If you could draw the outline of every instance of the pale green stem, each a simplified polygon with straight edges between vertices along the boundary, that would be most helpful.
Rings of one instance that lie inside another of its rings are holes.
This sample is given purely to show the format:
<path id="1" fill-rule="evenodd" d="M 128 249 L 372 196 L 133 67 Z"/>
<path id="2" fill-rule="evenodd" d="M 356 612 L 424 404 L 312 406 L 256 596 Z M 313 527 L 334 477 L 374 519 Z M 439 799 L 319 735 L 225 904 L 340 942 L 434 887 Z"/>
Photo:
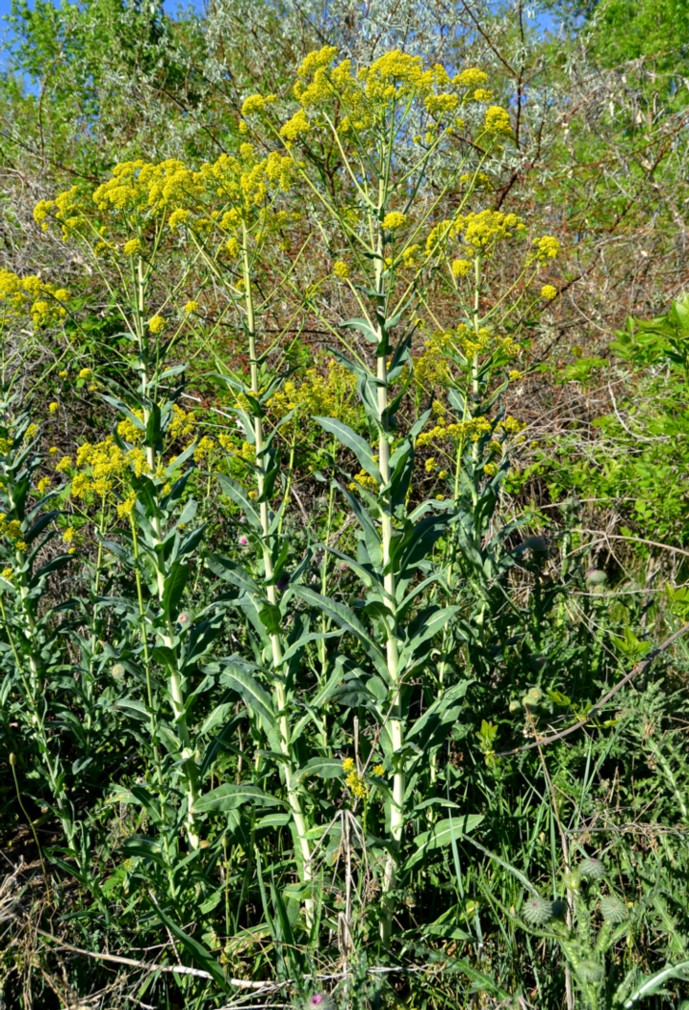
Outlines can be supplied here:
<path id="1" fill-rule="evenodd" d="M 285 760 L 280 762 L 280 772 L 284 782 L 298 845 L 298 860 L 303 882 L 308 883 L 312 878 L 311 854 L 306 821 L 296 780 L 291 743 L 291 729 L 287 713 L 287 701 L 284 681 L 282 641 L 278 632 L 272 632 L 269 636 L 274 677 L 273 688 L 277 712 L 280 749 Z M 248 250 L 248 232 L 243 227 L 243 271 L 245 298 L 246 322 L 249 344 L 250 374 L 250 391 L 255 398 L 260 397 L 256 336 L 256 325 Z M 270 517 L 268 501 L 260 500 L 259 511 L 262 539 L 262 551 L 267 597 L 270 604 L 276 606 L 278 602 L 277 591 L 273 581 L 274 572 L 270 544 Z M 258 497 L 262 500 L 265 487 L 264 434 L 261 417 L 254 417 L 253 422 L 253 432 L 255 447 Z M 305 913 L 308 926 L 313 922 L 314 900 L 310 897 L 305 900 Z"/>
<path id="2" fill-rule="evenodd" d="M 383 581 L 387 605 L 391 611 L 386 642 L 386 658 L 388 671 L 390 710 L 388 715 L 387 730 L 393 755 L 401 753 L 404 738 L 400 693 L 401 685 L 396 607 L 396 576 L 390 564 L 393 535 L 392 506 L 387 492 L 387 500 L 381 500 L 381 534 Z M 389 804 L 389 827 L 392 846 L 386 858 L 382 887 L 384 898 L 394 889 L 404 826 L 405 771 L 401 764 L 394 770 L 391 800 Z M 378 443 L 378 464 L 383 485 L 390 483 L 390 434 L 385 416 L 388 404 L 387 354 L 378 354 L 376 364 L 377 404 L 381 425 Z M 376 217 L 377 234 L 375 268 L 375 288 L 378 312 L 376 325 L 378 342 L 382 342 L 385 335 L 380 320 L 385 317 L 386 299 L 384 275 L 384 250 L 382 229 Z M 388 939 L 391 929 L 391 911 L 388 907 L 382 921 L 381 929 L 384 941 Z M 382 209 L 385 193 L 384 181 L 382 177 L 379 184 L 379 208 Z"/>
<path id="3" fill-rule="evenodd" d="M 200 840 L 195 822 L 194 805 L 198 797 L 198 775 L 187 721 L 183 685 L 179 672 L 175 669 L 169 673 L 169 691 L 174 720 L 182 745 L 181 755 L 184 785 L 187 801 L 186 830 L 189 845 L 194 850 L 199 848 Z M 142 262 L 139 258 L 137 269 L 137 324 L 140 346 L 143 352 L 143 324 L 145 285 Z M 151 413 L 145 402 L 149 398 L 152 381 L 144 368 L 141 381 L 144 424 L 147 428 Z M 165 587 L 165 576 L 158 553 L 154 550 L 156 586 L 158 601 L 162 605 Z M 175 652 L 174 633 L 170 620 L 165 618 L 165 630 L 158 632 L 162 644 Z M 158 463 L 157 454 L 152 446 L 146 446 L 146 459 L 149 472 L 155 478 Z M 157 547 L 164 539 L 159 517 L 155 514 L 150 521 Z"/>

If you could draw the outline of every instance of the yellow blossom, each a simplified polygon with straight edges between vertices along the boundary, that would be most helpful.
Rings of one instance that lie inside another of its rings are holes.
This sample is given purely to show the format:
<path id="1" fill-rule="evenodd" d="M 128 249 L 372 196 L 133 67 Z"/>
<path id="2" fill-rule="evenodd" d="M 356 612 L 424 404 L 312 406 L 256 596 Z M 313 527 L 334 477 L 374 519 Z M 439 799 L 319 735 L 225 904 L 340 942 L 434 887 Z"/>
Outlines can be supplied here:
<path id="1" fill-rule="evenodd" d="M 195 300 L 190 300 L 184 305 L 184 311 L 188 316 L 198 311 L 199 307 L 199 302 Z"/>
<path id="2" fill-rule="evenodd" d="M 123 251 L 126 256 L 135 256 L 140 254 L 142 247 L 141 241 L 137 237 L 129 240 L 124 244 Z"/>
<path id="3" fill-rule="evenodd" d="M 343 760 L 342 765 L 342 771 L 346 774 L 353 772 L 355 768 L 354 758 L 348 757 Z"/>
<path id="4" fill-rule="evenodd" d="M 170 214 L 168 221 L 168 225 L 171 231 L 173 231 L 188 220 L 189 216 L 189 210 L 178 208 Z"/>
<path id="5" fill-rule="evenodd" d="M 454 86 L 468 89 L 480 87 L 488 81 L 488 77 L 487 73 L 474 67 L 463 70 L 451 80 Z"/>
<path id="6" fill-rule="evenodd" d="M 156 313 L 148 322 L 148 326 L 151 333 L 155 335 L 159 334 L 164 330 L 166 323 L 165 319 Z"/>
<path id="7" fill-rule="evenodd" d="M 67 543 L 71 543 L 75 535 L 75 530 L 73 526 L 69 526 L 63 534 L 62 538 L 63 542 Z"/>
<path id="8" fill-rule="evenodd" d="M 48 408 L 49 412 L 52 414 L 56 413 L 59 409 L 59 403 L 55 401 L 53 401 L 49 403 Z"/>
<path id="9" fill-rule="evenodd" d="M 382 222 L 383 229 L 387 231 L 392 231 L 404 227 L 408 220 L 407 215 L 400 212 L 396 212 L 392 211 L 385 215 Z"/>
<path id="10" fill-rule="evenodd" d="M 484 117 L 484 127 L 486 132 L 498 135 L 512 135 L 512 129 L 509 114 L 506 109 L 499 106 L 490 106 L 486 111 Z"/>
<path id="11" fill-rule="evenodd" d="M 333 265 L 333 274 L 340 279 L 344 280 L 349 277 L 349 267 L 344 261 L 338 260 Z"/>
<path id="12" fill-rule="evenodd" d="M 311 126 L 302 108 L 300 109 L 280 128 L 280 135 L 288 144 L 296 141 L 311 130 Z"/>
<path id="13" fill-rule="evenodd" d="M 464 259 L 456 259 L 452 261 L 451 270 L 453 277 L 460 278 L 467 276 L 471 269 L 471 262 Z"/>
<path id="14" fill-rule="evenodd" d="M 87 367 L 80 369 L 78 374 L 78 378 L 85 379 L 89 378 L 92 374 L 92 370 Z"/>
<path id="15" fill-rule="evenodd" d="M 346 783 L 354 797 L 364 799 L 368 796 L 368 790 L 362 778 L 354 770 L 346 777 Z"/>
<path id="16" fill-rule="evenodd" d="M 543 299 L 550 301 L 557 297 L 557 289 L 553 285 L 547 284 L 541 288 L 540 294 Z"/>
<path id="17" fill-rule="evenodd" d="M 126 518 L 130 516 L 136 503 L 136 497 L 134 494 L 130 494 L 126 499 L 117 505 L 118 518 Z"/>

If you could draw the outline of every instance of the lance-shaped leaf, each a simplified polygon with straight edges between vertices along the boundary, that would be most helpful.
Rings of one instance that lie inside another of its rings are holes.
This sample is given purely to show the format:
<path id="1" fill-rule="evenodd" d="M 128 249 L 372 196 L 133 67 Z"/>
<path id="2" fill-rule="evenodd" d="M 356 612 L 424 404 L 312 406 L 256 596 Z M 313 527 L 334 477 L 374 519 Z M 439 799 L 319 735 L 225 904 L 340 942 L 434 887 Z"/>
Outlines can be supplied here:
<path id="1" fill-rule="evenodd" d="M 322 611 L 332 618 L 339 627 L 353 635 L 360 643 L 378 671 L 386 681 L 388 677 L 388 669 L 384 655 L 375 640 L 371 637 L 350 608 L 343 604 L 335 601 L 305 586 L 295 586 L 294 593 L 316 608 Z"/>
<path id="2" fill-rule="evenodd" d="M 431 704 L 424 714 L 417 719 L 408 731 L 406 739 L 423 750 L 432 741 L 442 726 L 455 722 L 461 709 L 464 698 L 471 681 L 464 681 L 448 688 Z"/>
<path id="3" fill-rule="evenodd" d="M 458 606 L 452 605 L 441 609 L 427 608 L 415 619 L 409 629 L 409 637 L 402 649 L 399 660 L 401 669 L 405 669 L 410 664 L 427 654 L 432 638 L 449 624 L 454 616 L 459 610 Z"/>
<path id="4" fill-rule="evenodd" d="M 280 751 L 280 741 L 276 717 L 269 695 L 252 675 L 247 664 L 238 657 L 232 657 L 224 662 L 225 669 L 221 677 L 222 683 L 240 695 L 250 713 L 258 720 L 264 731 L 269 742 L 271 749 L 276 752 Z"/>
<path id="5" fill-rule="evenodd" d="M 381 481 L 380 471 L 373 457 L 371 446 L 351 428 L 343 422 L 335 418 L 314 416 L 314 420 L 327 431 L 335 436 L 342 445 L 350 449 L 355 455 L 361 467 L 380 484 Z"/>
<path id="6" fill-rule="evenodd" d="M 430 830 L 422 832 L 414 839 L 417 849 L 405 863 L 405 869 L 408 870 L 415 866 L 424 859 L 429 851 L 444 847 L 461 838 L 477 828 L 484 819 L 483 815 L 463 815 L 459 814 L 455 817 L 439 820 Z"/>
<path id="7" fill-rule="evenodd" d="M 226 812 L 237 809 L 245 805 L 272 806 L 278 805 L 278 800 L 254 786 L 246 784 L 233 784 L 227 783 L 217 787 L 196 800 L 194 804 L 194 811 L 198 813 L 219 812 Z"/>

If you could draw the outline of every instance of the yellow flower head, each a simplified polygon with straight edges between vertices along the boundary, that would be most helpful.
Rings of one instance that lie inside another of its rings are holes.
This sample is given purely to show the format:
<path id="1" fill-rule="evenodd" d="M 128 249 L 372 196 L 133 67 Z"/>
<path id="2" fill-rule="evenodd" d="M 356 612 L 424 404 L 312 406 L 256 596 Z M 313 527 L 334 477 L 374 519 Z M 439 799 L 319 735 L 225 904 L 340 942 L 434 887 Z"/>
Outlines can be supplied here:
<path id="1" fill-rule="evenodd" d="M 461 259 L 454 259 L 451 265 L 451 271 L 454 278 L 461 278 L 467 276 L 471 269 L 471 263 L 469 260 Z"/>
<path id="2" fill-rule="evenodd" d="M 198 311 L 199 307 L 198 301 L 194 300 L 190 300 L 185 304 L 184 308 L 184 312 L 188 315 L 192 314 Z"/>
<path id="3" fill-rule="evenodd" d="M 551 301 L 557 297 L 557 289 L 553 285 L 547 284 L 541 288 L 540 294 L 542 298 L 546 300 Z"/>
<path id="4" fill-rule="evenodd" d="M 56 413 L 59 409 L 59 403 L 55 401 L 53 401 L 49 403 L 48 408 L 49 412 L 52 414 Z"/>
<path id="5" fill-rule="evenodd" d="M 533 259 L 539 262 L 547 262 L 557 257 L 561 250 L 561 246 L 559 240 L 555 237 L 545 235 L 534 241 Z"/>
<path id="6" fill-rule="evenodd" d="M 148 326 L 151 333 L 155 335 L 160 334 L 164 330 L 166 323 L 164 318 L 156 313 L 148 322 Z"/>
<path id="7" fill-rule="evenodd" d="M 123 251 L 126 256 L 135 256 L 141 253 L 142 245 L 141 241 L 137 238 L 134 238 L 129 240 L 124 244 Z"/>
<path id="8" fill-rule="evenodd" d="M 242 104 L 241 115 L 244 117 L 261 114 L 265 109 L 266 101 L 264 97 L 258 94 L 254 94 L 246 98 Z"/>
<path id="9" fill-rule="evenodd" d="M 344 261 L 338 260 L 333 265 L 333 274 L 340 279 L 343 280 L 347 279 L 349 276 L 349 267 Z"/>
<path id="10" fill-rule="evenodd" d="M 353 772 L 355 768 L 355 764 L 353 758 L 348 757 L 343 760 L 342 765 L 342 771 L 346 774 Z"/>
<path id="11" fill-rule="evenodd" d="M 407 215 L 400 212 L 389 212 L 384 218 L 382 222 L 383 229 L 387 231 L 392 231 L 404 227 L 408 220 Z"/>
<path id="12" fill-rule="evenodd" d="M 486 111 L 484 117 L 484 127 L 485 131 L 492 134 L 509 136 L 513 133 L 509 115 L 506 109 L 499 106 L 490 106 Z"/>
<path id="13" fill-rule="evenodd" d="M 85 379 L 89 378 L 92 374 L 92 370 L 87 367 L 82 368 L 78 374 L 79 379 Z"/>
<path id="14" fill-rule="evenodd" d="M 457 87 L 469 89 L 479 88 L 488 82 L 488 76 L 485 72 L 474 67 L 463 70 L 453 78 L 452 83 Z"/>

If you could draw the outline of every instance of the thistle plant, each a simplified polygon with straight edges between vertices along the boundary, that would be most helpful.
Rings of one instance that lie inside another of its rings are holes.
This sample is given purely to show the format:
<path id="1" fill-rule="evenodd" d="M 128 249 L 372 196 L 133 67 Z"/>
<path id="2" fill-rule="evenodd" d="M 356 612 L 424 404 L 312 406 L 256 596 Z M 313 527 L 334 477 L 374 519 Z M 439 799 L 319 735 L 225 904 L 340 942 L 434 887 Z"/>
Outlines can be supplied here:
<path id="1" fill-rule="evenodd" d="M 672 919 L 658 886 L 650 887 L 637 903 L 629 901 L 614 888 L 604 861 L 598 858 L 584 856 L 564 874 L 562 882 L 566 897 L 550 900 L 534 894 L 525 901 L 521 909 L 520 926 L 532 935 L 549 940 L 558 946 L 571 972 L 578 994 L 587 1010 L 611 1010 L 622 1007 L 629 1010 L 661 990 L 668 979 L 684 977 L 689 967 L 685 958 L 678 964 L 670 965 L 647 977 L 642 976 L 637 966 L 633 964 L 621 973 L 616 964 L 616 947 L 623 941 L 640 931 L 645 919 L 659 915 L 667 920 Z M 687 954 L 683 942 L 680 947 L 680 953 Z"/>

